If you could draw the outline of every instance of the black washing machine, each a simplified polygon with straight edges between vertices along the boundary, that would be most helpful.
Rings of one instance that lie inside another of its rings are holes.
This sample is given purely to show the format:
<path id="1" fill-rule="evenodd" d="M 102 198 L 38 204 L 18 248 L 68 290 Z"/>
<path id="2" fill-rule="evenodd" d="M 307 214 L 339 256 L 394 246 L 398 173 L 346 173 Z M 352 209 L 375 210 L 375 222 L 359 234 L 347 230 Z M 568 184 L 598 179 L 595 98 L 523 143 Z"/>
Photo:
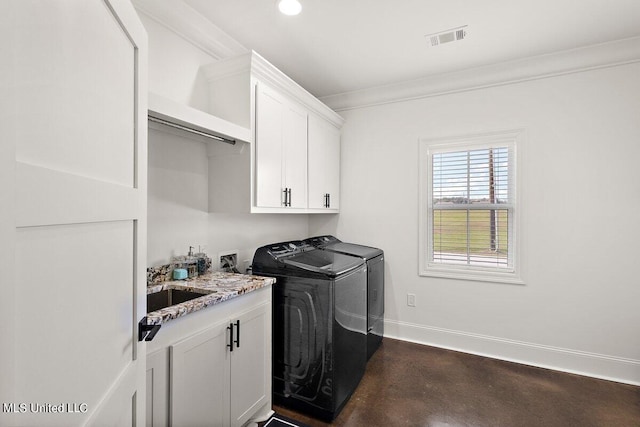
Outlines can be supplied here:
<path id="1" fill-rule="evenodd" d="M 363 259 L 318 249 L 301 241 L 293 241 L 267 245 L 256 250 L 252 264 L 253 274 L 277 278 L 273 288 L 273 402 L 325 420 L 333 420 L 347 402 L 363 376 L 367 360 L 366 345 L 367 341 L 366 264 Z"/>
<path id="2" fill-rule="evenodd" d="M 367 360 L 372 356 L 379 347 L 382 341 L 384 332 L 384 253 L 381 249 L 350 243 L 343 242 L 335 237 L 330 235 L 309 238 L 303 241 L 321 249 L 362 258 L 367 264 L 367 293 L 368 297 L 367 306 Z"/>

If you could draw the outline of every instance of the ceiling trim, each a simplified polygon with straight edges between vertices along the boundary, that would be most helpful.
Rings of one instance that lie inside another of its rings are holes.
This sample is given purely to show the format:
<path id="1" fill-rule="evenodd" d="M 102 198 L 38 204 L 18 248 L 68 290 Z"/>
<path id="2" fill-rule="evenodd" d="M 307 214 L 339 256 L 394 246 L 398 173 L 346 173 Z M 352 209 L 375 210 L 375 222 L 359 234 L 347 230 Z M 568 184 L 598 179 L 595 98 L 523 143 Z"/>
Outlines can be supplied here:
<path id="1" fill-rule="evenodd" d="M 168 0 L 132 0 L 134 7 L 140 12 L 169 29 L 214 58 L 219 59 L 240 55 L 250 51 L 190 6 L 182 1 Z"/>
<path id="2" fill-rule="evenodd" d="M 202 67 L 201 69 L 205 78 L 210 82 L 228 78 L 240 74 L 248 74 L 259 80 L 272 86 L 289 97 L 302 103 L 311 111 L 327 120 L 339 128 L 343 125 L 344 119 L 313 95 L 256 52 L 252 51 L 249 53 L 224 59 Z"/>
<path id="3" fill-rule="evenodd" d="M 319 99 L 336 111 L 341 111 L 424 98 L 522 82 L 632 63 L 640 61 L 640 36 L 627 39 L 523 59 L 453 72 L 434 75 L 414 80 L 322 97 Z"/>

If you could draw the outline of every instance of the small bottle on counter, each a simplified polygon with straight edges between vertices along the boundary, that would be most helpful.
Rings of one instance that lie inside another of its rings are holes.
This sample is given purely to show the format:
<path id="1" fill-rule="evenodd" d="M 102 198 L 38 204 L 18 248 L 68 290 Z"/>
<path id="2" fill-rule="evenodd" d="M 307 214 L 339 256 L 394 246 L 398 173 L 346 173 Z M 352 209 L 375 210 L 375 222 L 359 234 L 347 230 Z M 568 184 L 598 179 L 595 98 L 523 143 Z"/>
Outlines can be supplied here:
<path id="1" fill-rule="evenodd" d="M 211 260 L 199 245 L 199 252 L 193 255 L 197 259 L 197 264 L 198 274 L 200 275 L 204 274 L 208 271 L 211 266 Z"/>
<path id="2" fill-rule="evenodd" d="M 194 278 L 198 276 L 197 258 L 194 255 L 193 251 L 194 247 L 193 246 L 189 246 L 189 250 L 188 254 L 186 258 L 186 268 L 188 272 L 188 277 L 190 278 Z"/>

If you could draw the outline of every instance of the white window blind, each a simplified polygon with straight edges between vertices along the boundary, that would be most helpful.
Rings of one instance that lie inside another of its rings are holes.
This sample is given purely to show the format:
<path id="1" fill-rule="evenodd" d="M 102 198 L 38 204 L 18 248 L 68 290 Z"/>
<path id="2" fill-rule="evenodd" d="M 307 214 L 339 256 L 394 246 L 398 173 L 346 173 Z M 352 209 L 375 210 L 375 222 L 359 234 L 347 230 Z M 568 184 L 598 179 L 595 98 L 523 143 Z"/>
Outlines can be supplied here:
<path id="1" fill-rule="evenodd" d="M 432 262 L 451 264 L 461 264 L 502 268 L 511 268 L 509 253 L 509 219 L 512 208 L 509 196 L 510 183 L 509 174 L 509 148 L 500 146 L 471 150 L 435 153 L 432 157 L 432 207 L 431 211 L 432 223 L 431 237 L 432 243 Z"/>
<path id="2" fill-rule="evenodd" d="M 444 140 L 421 140 L 421 176 L 420 255 L 420 274 L 447 277 L 456 277 L 521 283 L 516 271 L 516 181 L 515 176 L 516 142 L 522 131 L 508 131 L 503 133 L 487 134 Z"/>

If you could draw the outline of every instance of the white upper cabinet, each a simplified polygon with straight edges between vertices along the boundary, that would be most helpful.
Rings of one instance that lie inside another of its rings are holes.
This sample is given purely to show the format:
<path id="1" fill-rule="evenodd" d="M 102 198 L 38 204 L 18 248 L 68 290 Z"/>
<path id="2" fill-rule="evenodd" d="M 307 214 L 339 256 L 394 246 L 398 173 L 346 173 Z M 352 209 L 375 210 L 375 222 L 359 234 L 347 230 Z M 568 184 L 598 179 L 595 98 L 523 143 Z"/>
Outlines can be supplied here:
<path id="1" fill-rule="evenodd" d="M 337 212 L 339 204 L 340 129 L 343 123 L 341 117 L 257 54 L 252 53 L 219 61 L 203 68 L 209 87 L 209 113 L 236 124 L 250 128 L 253 137 L 249 149 L 231 150 L 212 145 L 209 150 L 210 197 L 209 208 L 212 212 L 307 213 Z"/>
<path id="2" fill-rule="evenodd" d="M 295 105 L 289 105 L 285 110 L 285 116 L 283 122 L 283 127 L 285 132 L 283 141 L 284 153 L 284 182 L 286 192 L 285 203 L 287 207 L 296 208 L 306 208 L 307 204 L 307 157 L 308 153 L 307 148 L 307 112 Z"/>
<path id="3" fill-rule="evenodd" d="M 314 115 L 310 115 L 308 123 L 308 208 L 337 212 L 339 208 L 340 170 L 340 130 L 331 123 L 321 119 Z"/>
<path id="4" fill-rule="evenodd" d="M 256 90 L 256 119 L 255 132 L 257 144 L 255 148 L 256 202 L 256 207 L 283 207 L 306 208 L 307 180 L 307 113 L 301 106 L 291 102 L 263 83 L 258 83 Z"/>

